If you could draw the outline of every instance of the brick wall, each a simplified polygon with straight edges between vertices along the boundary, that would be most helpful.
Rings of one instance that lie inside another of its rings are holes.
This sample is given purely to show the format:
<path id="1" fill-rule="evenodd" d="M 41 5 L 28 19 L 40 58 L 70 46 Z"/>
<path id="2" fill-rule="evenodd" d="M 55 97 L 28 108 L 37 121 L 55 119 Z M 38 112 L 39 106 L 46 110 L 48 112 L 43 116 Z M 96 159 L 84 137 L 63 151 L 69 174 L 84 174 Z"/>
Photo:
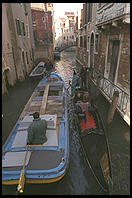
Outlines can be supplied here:
<path id="1" fill-rule="evenodd" d="M 32 8 L 32 13 L 33 21 L 35 21 L 36 25 L 35 27 L 34 25 L 34 29 L 36 32 L 37 39 L 44 39 L 46 31 L 47 32 L 52 32 L 52 18 L 50 10 L 49 12 L 46 12 L 38 10 L 33 10 Z"/>

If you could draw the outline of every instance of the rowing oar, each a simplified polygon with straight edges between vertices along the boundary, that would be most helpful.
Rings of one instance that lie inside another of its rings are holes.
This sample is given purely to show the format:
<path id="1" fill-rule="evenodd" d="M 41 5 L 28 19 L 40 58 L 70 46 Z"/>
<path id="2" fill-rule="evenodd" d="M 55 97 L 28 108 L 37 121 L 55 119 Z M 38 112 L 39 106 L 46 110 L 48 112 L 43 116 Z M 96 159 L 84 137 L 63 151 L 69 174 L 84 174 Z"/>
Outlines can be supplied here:
<path id="1" fill-rule="evenodd" d="M 27 145 L 27 149 L 24 161 L 23 167 L 21 171 L 18 184 L 17 189 L 17 190 L 19 193 L 23 193 L 24 189 L 25 179 L 25 168 L 27 157 L 29 145 Z"/>

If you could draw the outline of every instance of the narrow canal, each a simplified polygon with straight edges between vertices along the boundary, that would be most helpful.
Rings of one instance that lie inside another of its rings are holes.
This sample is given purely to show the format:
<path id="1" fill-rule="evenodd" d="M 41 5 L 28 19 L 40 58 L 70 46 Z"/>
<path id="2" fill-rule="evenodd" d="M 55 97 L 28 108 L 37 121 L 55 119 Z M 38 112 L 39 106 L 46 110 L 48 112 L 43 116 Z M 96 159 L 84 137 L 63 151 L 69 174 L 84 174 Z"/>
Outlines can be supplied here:
<path id="1" fill-rule="evenodd" d="M 76 132 L 73 118 L 72 109 L 70 109 L 70 145 L 70 162 L 68 171 L 64 178 L 56 183 L 50 184 L 25 184 L 24 195 L 104 195 L 106 194 L 101 188 L 95 180 L 88 166 L 84 157 L 77 132 Z M 130 152 L 130 134 L 129 128 L 116 112 L 111 129 L 108 135 L 109 139 L 111 152 L 112 162 L 112 167 L 114 178 L 113 194 L 130 194 Z M 23 82 L 19 83 L 9 90 L 9 94 L 2 97 L 2 112 L 3 116 L 2 121 L 2 145 L 6 140 L 17 120 L 24 107 L 32 93 L 39 81 L 32 81 L 28 79 Z M 61 52 L 61 60 L 54 62 L 55 70 L 63 78 L 68 88 L 68 82 L 72 79 L 73 71 L 77 66 L 75 58 L 75 51 L 71 49 Z M 104 121 L 106 121 L 107 112 L 109 105 L 100 94 L 98 101 L 98 106 L 102 115 Z M 15 195 L 16 191 L 16 185 L 12 186 L 2 186 L 2 195 Z"/>

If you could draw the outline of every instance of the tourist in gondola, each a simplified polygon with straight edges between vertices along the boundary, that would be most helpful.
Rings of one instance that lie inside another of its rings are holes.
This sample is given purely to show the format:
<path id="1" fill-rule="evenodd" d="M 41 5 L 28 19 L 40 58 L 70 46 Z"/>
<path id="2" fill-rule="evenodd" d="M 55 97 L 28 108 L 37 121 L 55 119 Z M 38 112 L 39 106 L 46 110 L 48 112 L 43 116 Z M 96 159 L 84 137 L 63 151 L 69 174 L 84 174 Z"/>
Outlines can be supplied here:
<path id="1" fill-rule="evenodd" d="M 47 121 L 45 120 L 41 120 L 41 118 L 39 116 L 39 112 L 35 112 L 34 114 L 33 112 L 33 118 L 34 118 L 33 122 L 29 125 L 28 130 L 28 139 L 27 144 L 31 145 L 35 145 L 42 144 L 47 141 L 46 133 L 47 125 Z"/>
<path id="2" fill-rule="evenodd" d="M 82 102 L 83 98 L 82 94 L 80 93 L 82 92 L 77 92 L 74 97 L 73 100 L 74 98 L 74 103 L 81 102 Z"/>

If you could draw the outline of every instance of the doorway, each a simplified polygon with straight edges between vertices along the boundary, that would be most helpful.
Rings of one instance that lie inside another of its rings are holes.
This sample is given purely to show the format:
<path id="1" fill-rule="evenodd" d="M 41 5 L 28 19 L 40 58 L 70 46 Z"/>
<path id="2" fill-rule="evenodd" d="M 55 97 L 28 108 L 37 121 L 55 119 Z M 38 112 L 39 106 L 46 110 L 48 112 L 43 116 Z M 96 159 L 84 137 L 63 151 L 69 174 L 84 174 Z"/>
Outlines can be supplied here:
<path id="1" fill-rule="evenodd" d="M 116 73 L 118 60 L 119 55 L 119 51 L 120 41 L 118 40 L 110 40 L 109 43 L 108 52 L 107 65 L 109 64 L 110 66 L 109 75 L 108 79 L 112 81 L 113 83 L 115 80 Z"/>
<path id="2" fill-rule="evenodd" d="M 93 68 L 94 62 L 94 33 L 91 34 L 90 48 L 90 68 Z"/>
<path id="3" fill-rule="evenodd" d="M 10 87 L 9 78 L 9 69 L 6 69 L 3 74 L 5 82 L 5 86 L 7 90 L 8 91 Z"/>

